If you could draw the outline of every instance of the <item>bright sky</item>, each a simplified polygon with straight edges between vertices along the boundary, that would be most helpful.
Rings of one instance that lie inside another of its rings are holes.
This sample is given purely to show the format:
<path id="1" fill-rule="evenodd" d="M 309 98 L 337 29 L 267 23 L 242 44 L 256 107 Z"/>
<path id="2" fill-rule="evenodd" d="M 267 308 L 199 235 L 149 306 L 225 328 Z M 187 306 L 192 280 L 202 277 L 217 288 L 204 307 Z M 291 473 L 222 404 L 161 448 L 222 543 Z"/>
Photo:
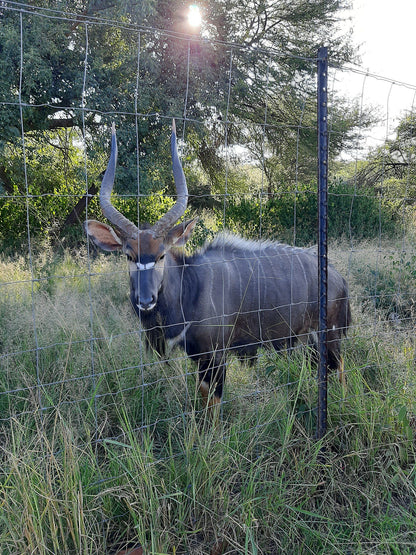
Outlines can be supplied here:
<path id="1" fill-rule="evenodd" d="M 381 126 L 372 135 L 383 139 L 391 133 L 397 124 L 398 118 L 411 109 L 413 104 L 416 109 L 415 90 L 400 86 L 399 82 L 416 86 L 416 0 L 352 0 L 353 8 L 347 14 L 352 18 L 346 25 L 353 30 L 354 43 L 360 45 L 361 66 L 365 70 L 397 82 L 397 84 L 382 81 L 362 76 L 347 76 L 346 80 L 342 79 L 341 89 L 348 89 L 351 95 L 358 98 L 362 96 L 364 104 L 377 105 L 384 120 Z"/>
<path id="2" fill-rule="evenodd" d="M 356 43 L 362 44 L 361 50 L 363 66 L 373 72 L 404 82 L 416 85 L 415 41 L 416 9 L 416 0 L 353 0 L 353 9 L 350 13 L 352 18 L 351 24 L 354 34 Z"/>

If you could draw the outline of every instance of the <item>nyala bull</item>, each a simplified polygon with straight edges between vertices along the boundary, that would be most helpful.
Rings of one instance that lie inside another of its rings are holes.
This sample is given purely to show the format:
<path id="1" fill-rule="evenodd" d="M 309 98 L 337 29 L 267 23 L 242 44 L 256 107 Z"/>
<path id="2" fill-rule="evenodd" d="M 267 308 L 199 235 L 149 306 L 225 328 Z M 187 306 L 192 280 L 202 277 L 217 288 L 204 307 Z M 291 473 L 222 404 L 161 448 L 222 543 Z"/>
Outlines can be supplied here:
<path id="1" fill-rule="evenodd" d="M 164 354 L 166 346 L 179 345 L 198 365 L 200 390 L 205 401 L 210 407 L 220 402 L 223 390 L 226 355 L 230 352 L 245 356 L 253 356 L 261 345 L 278 349 L 292 347 L 296 339 L 308 342 L 315 337 L 318 326 L 318 260 L 313 250 L 296 248 L 270 241 L 248 241 L 236 236 L 223 234 L 191 256 L 186 256 L 181 248 L 189 239 L 196 224 L 196 218 L 177 223 L 187 208 L 188 193 L 186 182 L 177 151 L 175 122 L 173 122 L 171 145 L 173 169 L 177 198 L 175 205 L 152 227 L 141 229 L 122 215 L 111 203 L 110 197 L 114 182 L 117 159 L 116 131 L 113 125 L 111 153 L 100 191 L 100 203 L 104 215 L 115 228 L 91 219 L 85 223 L 86 232 L 99 247 L 107 251 L 121 250 L 126 254 L 129 264 L 131 303 L 145 330 L 149 344 L 160 354 Z M 343 375 L 343 366 L 340 351 L 341 338 L 350 324 L 350 309 L 347 285 L 344 279 L 332 266 L 328 269 L 328 366 Z"/>

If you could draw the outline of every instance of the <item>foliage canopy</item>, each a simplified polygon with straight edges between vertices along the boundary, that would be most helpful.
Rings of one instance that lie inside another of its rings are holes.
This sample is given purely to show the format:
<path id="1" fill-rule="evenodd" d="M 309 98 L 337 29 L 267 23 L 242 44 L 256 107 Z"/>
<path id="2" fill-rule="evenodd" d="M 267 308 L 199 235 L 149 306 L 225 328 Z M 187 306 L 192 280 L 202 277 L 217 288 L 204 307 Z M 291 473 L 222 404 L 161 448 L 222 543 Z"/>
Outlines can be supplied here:
<path id="1" fill-rule="evenodd" d="M 182 1 L 148 0 L 143 2 L 99 0 L 91 2 L 53 0 L 17 11 L 5 5 L 0 14 L 0 53 L 5 62 L 0 69 L 0 192 L 4 193 L 2 212 L 12 220 L 16 218 L 9 210 L 16 203 L 16 210 L 27 193 L 31 194 L 30 212 L 37 221 L 31 229 L 59 228 L 80 218 L 87 201 L 81 197 L 87 191 L 94 196 L 105 164 L 110 122 L 116 120 L 120 151 L 116 190 L 124 195 L 156 194 L 161 191 L 174 192 L 168 156 L 168 127 L 171 117 L 185 118 L 184 131 L 187 150 L 183 153 L 191 196 L 195 201 L 227 187 L 230 194 L 241 190 L 241 157 L 262 169 L 268 194 L 293 189 L 294 181 L 308 183 L 315 178 L 316 120 L 314 80 L 316 51 L 323 42 L 328 45 L 332 62 L 341 64 L 352 59 L 354 52 L 348 37 L 341 35 L 337 26 L 347 3 L 341 0 L 293 1 L 207 0 L 201 5 L 205 20 L 199 34 L 191 31 L 186 22 L 186 6 Z M 356 108 L 341 101 L 332 107 L 334 138 L 330 155 L 335 157 L 353 137 L 358 120 Z M 234 154 L 224 154 L 224 145 L 244 147 L 228 151 Z M 95 204 L 90 202 L 90 215 L 98 215 Z M 87 154 L 76 153 L 82 144 Z M 50 203 L 48 220 L 45 200 Z M 23 221 L 22 206 L 17 220 Z M 34 206 L 45 207 L 41 214 Z M 22 157 L 26 145 L 27 160 Z M 63 139 L 68 145 L 62 150 Z"/>

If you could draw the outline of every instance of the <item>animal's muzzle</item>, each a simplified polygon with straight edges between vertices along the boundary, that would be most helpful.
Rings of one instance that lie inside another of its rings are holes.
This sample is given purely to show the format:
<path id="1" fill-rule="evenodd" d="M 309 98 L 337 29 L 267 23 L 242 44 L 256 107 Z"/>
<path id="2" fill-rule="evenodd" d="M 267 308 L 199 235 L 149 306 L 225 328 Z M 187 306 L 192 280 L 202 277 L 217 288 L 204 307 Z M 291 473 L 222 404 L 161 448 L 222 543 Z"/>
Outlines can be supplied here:
<path id="1" fill-rule="evenodd" d="M 156 299 L 154 295 L 153 295 L 149 298 L 140 298 L 138 304 L 137 302 L 137 306 L 141 311 L 146 312 L 150 311 L 155 307 L 156 303 Z"/>

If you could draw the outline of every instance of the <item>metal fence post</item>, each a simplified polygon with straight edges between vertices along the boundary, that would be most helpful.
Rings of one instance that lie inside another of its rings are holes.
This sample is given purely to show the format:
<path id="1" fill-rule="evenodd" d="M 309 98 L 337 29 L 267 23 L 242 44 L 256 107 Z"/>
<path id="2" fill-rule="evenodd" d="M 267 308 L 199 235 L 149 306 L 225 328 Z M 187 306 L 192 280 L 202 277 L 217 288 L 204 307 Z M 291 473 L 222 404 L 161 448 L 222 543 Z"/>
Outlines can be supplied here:
<path id="1" fill-rule="evenodd" d="M 327 47 L 321 47 L 318 52 L 317 71 L 318 78 L 317 97 L 318 143 L 318 256 L 319 262 L 318 266 L 319 324 L 318 344 L 319 348 L 318 391 L 318 409 L 317 438 L 321 439 L 325 434 L 327 429 L 327 362 L 328 358 L 327 347 L 327 288 L 328 262 L 327 258 L 328 196 L 327 182 L 328 172 L 328 138 L 327 113 L 328 52 Z"/>

